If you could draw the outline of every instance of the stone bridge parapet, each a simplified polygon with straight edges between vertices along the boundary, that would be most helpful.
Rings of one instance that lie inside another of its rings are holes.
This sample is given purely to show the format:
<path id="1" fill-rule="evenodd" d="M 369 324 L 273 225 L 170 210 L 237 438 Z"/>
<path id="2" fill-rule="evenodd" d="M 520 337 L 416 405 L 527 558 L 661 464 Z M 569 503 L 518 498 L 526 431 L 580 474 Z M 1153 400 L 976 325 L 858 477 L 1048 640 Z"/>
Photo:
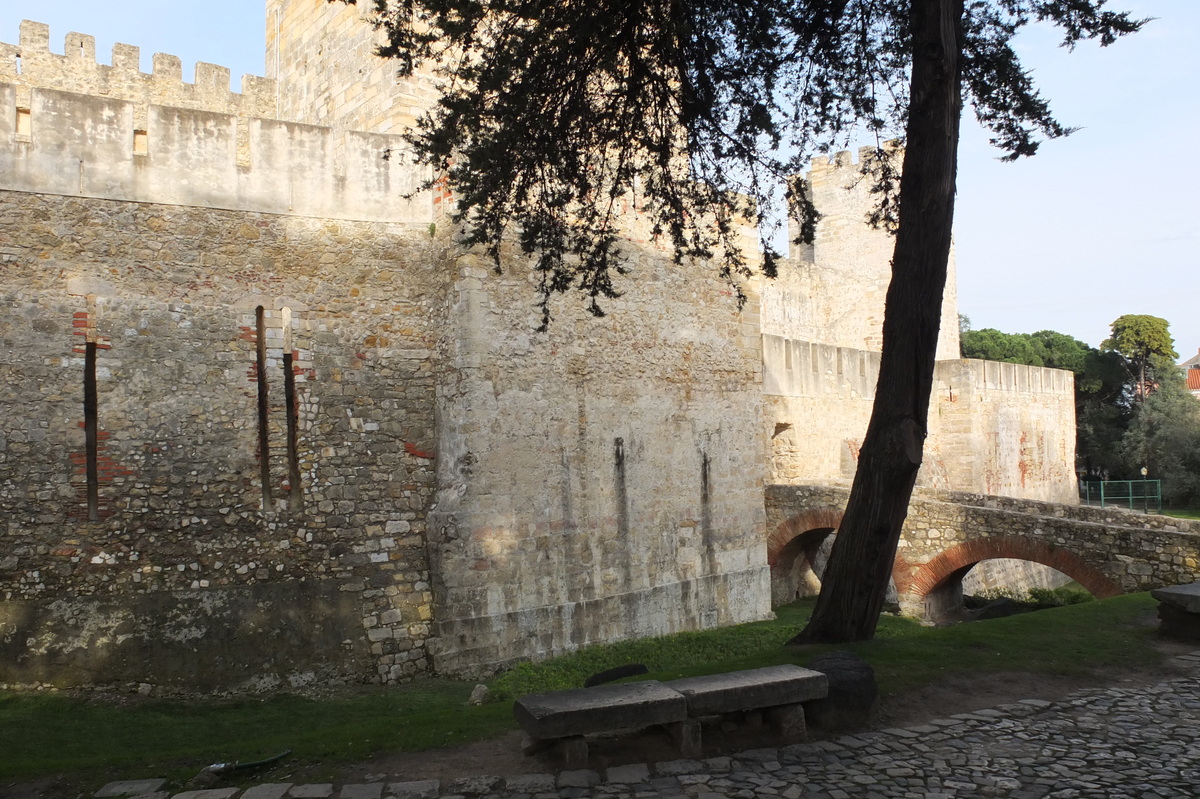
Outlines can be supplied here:
<path id="1" fill-rule="evenodd" d="M 1200 522 L 1110 508 L 1095 508 L 946 491 L 918 491 L 913 496 L 892 572 L 900 608 L 908 615 L 929 615 L 961 590 L 961 577 L 981 560 L 1014 558 L 1042 563 L 1068 575 L 1099 598 L 1194 581 L 1200 577 Z M 846 486 L 774 485 L 766 487 L 768 558 L 773 575 L 806 570 L 797 558 L 811 558 L 817 544 L 838 524 L 850 492 Z M 812 576 L 799 582 L 812 586 Z"/>

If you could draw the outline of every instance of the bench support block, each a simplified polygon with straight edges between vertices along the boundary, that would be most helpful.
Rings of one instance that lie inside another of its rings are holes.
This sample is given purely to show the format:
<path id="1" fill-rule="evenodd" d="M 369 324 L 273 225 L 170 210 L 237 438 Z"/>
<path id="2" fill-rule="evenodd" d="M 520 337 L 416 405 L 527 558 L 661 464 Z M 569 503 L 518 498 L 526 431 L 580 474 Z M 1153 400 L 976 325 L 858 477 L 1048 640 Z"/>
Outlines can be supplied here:
<path id="1" fill-rule="evenodd" d="M 798 703 L 772 707 L 766 710 L 767 717 L 774 730 L 783 738 L 793 741 L 807 740 L 807 732 L 803 705 Z"/>
<path id="2" fill-rule="evenodd" d="M 588 764 L 588 745 L 584 737 L 580 735 L 558 739 L 555 743 L 555 753 L 561 761 L 564 767 L 569 770 L 585 769 Z"/>
<path id="3" fill-rule="evenodd" d="M 701 756 L 702 750 L 702 730 L 700 721 L 690 719 L 684 721 L 666 725 L 675 744 L 684 758 L 697 758 Z"/>

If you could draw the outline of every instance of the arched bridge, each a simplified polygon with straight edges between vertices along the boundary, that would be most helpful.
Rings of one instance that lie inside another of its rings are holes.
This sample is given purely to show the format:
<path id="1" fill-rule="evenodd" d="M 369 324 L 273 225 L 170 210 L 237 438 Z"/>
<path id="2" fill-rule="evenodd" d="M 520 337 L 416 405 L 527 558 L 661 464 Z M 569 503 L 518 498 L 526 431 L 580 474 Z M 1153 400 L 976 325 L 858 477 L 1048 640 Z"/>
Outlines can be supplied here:
<path id="1" fill-rule="evenodd" d="M 907 615 L 932 617 L 960 602 L 962 577 L 979 561 L 1000 558 L 1015 558 L 1045 564 L 1073 578 L 1098 598 L 1200 580 L 1200 522 L 1142 514 L 1118 509 L 1085 507 L 956 492 L 917 490 L 911 503 L 892 572 L 900 608 Z M 777 602 L 787 593 L 806 595 L 820 588 L 812 566 L 819 560 L 821 544 L 838 527 L 849 493 L 848 488 L 810 485 L 771 485 L 766 488 L 768 555 Z"/>

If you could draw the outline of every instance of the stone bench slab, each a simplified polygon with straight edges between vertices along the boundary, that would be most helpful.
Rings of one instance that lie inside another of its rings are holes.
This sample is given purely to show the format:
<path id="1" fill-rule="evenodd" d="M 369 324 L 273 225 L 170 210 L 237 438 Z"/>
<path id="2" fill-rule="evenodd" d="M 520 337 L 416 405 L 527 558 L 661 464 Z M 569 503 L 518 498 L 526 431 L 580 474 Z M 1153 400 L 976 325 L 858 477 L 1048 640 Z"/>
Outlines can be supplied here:
<path id="1" fill-rule="evenodd" d="M 828 692 L 828 681 L 825 674 L 793 665 L 776 666 L 674 680 L 663 684 L 686 697 L 689 717 L 695 717 L 752 710 L 775 706 L 797 704 L 825 697 Z"/>
<path id="2" fill-rule="evenodd" d="M 1152 590 L 1150 594 L 1155 600 L 1175 607 L 1189 613 L 1200 613 L 1200 582 L 1195 582 L 1190 584 L 1170 586 Z"/>
<path id="3" fill-rule="evenodd" d="M 545 740 L 627 729 L 639 729 L 654 725 L 682 722 L 688 718 L 687 702 L 681 694 L 657 681 L 632 682 L 527 695 L 514 703 L 514 716 L 532 738 Z"/>

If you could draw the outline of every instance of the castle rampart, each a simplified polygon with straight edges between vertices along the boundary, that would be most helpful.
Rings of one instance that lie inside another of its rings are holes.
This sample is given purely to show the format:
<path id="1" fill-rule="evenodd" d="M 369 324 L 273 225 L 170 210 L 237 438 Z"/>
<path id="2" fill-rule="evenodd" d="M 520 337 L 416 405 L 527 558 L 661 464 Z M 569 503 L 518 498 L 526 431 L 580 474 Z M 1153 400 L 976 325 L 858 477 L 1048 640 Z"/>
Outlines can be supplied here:
<path id="1" fill-rule="evenodd" d="M 937 361 L 923 465 L 918 480 L 924 487 L 1075 503 L 1073 375 L 1068 371 L 1023 365 L 970 360 Z M 773 444 L 769 481 L 778 484 L 820 481 L 849 482 L 855 474 L 859 449 L 870 415 L 878 375 L 879 353 L 763 335 L 765 422 Z"/>
<path id="2" fill-rule="evenodd" d="M 443 245 L 410 225 L 336 220 L 0 190 L 0 520 L 0 684 L 151 684 L 166 688 L 264 687 L 320 681 L 402 680 L 425 670 L 432 599 L 425 544 L 425 517 L 434 489 L 436 346 L 450 270 Z"/>
<path id="3" fill-rule="evenodd" d="M 603 641 L 761 619 L 770 612 L 763 495 L 769 437 L 775 441 L 773 481 L 849 480 L 873 396 L 889 249 L 886 237 L 862 224 L 868 195 L 848 154 L 817 165 L 809 181 L 824 214 L 816 245 L 774 282 L 749 281 L 744 309 L 709 264 L 676 261 L 633 205 L 623 209 L 629 267 L 602 319 L 592 318 L 574 296 L 554 297 L 551 331 L 535 334 L 537 273 L 512 242 L 504 244 L 501 270 L 435 225 L 445 193 L 415 192 L 429 173 L 408 163 L 400 130 L 431 105 L 436 95 L 428 74 L 397 83 L 393 65 L 376 57 L 368 8 L 315 0 L 267 0 L 269 80 L 246 79 L 241 93 L 229 92 L 227 71 L 202 64 L 187 85 L 177 59 L 159 55 L 149 76 L 138 71 L 136 50 L 118 44 L 110 66 L 96 64 L 92 39 L 71 33 L 63 56 L 50 53 L 46 27 L 26 22 L 19 45 L 0 48 L 0 598 L 0 682 L 256 688 L 310 681 L 404 680 L 424 671 L 474 673 Z M 1068 381 L 1031 370 L 956 364 L 939 373 L 923 482 L 1043 498 L 1058 474 L 1025 469 L 1036 457 L 1070 463 L 1067 445 L 1037 438 L 1038 425 L 1070 434 Z M 1019 458 L 987 452 L 996 474 L 966 469 L 982 440 L 1001 448 L 1020 442 Z M 939 353 L 958 355 L 952 277 Z"/>
<path id="4" fill-rule="evenodd" d="M 41 88 L 30 89 L 26 107 L 19 104 L 22 87 L 0 82 L 0 188 L 9 190 L 338 219 L 403 222 L 427 226 L 434 216 L 430 194 L 416 193 L 428 171 L 407 162 L 400 137 L 346 131 L 338 134 L 327 128 L 172 106 L 149 105 L 144 123 L 137 122 L 138 104 L 127 100 Z"/>

